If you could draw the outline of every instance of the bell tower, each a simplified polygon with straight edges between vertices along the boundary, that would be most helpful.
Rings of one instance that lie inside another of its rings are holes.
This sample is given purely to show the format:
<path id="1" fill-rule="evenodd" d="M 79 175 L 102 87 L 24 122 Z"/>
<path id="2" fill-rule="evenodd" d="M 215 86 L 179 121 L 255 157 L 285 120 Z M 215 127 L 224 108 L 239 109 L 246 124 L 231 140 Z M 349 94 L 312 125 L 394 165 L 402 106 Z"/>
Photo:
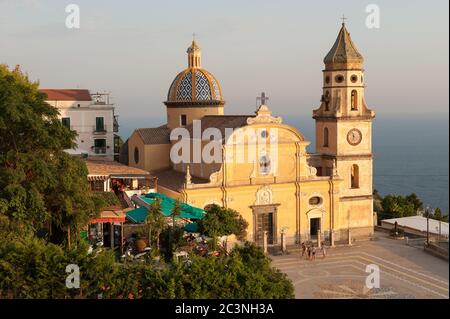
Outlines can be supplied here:
<path id="1" fill-rule="evenodd" d="M 324 59 L 325 68 L 323 72 L 323 90 L 320 107 L 312 112 L 316 123 L 316 153 L 320 154 L 321 164 L 319 170 L 323 176 L 332 175 L 334 161 L 339 175 L 344 181 L 339 191 L 341 223 L 344 223 L 344 215 L 348 224 L 337 228 L 353 228 L 361 234 L 373 229 L 372 172 L 372 122 L 376 114 L 367 107 L 364 96 L 365 85 L 363 64 L 364 60 L 354 44 L 344 22 L 333 46 Z"/>

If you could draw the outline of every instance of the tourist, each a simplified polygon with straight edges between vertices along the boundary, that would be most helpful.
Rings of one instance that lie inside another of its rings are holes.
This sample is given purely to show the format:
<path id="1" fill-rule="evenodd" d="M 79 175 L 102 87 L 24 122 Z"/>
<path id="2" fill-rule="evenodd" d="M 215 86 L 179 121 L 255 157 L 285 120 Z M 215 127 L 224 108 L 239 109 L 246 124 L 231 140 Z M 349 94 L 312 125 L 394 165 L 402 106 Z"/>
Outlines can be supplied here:
<path id="1" fill-rule="evenodd" d="M 311 259 L 314 260 L 315 260 L 316 250 L 317 249 L 313 246 L 311 250 Z"/>
<path id="2" fill-rule="evenodd" d="M 301 245 L 302 249 L 302 256 L 301 254 L 302 257 L 305 256 L 306 250 L 306 246 L 304 242 L 303 241 Z"/>
<path id="3" fill-rule="evenodd" d="M 323 260 L 326 256 L 326 249 L 324 244 L 322 242 L 322 248 L 321 246 L 322 252 Z"/>

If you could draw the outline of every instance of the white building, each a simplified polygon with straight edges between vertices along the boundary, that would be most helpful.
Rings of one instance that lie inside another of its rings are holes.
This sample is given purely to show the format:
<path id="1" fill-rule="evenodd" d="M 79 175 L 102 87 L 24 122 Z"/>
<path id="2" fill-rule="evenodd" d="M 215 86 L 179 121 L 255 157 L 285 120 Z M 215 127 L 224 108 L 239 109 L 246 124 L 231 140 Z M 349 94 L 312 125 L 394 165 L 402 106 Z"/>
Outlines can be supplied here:
<path id="1" fill-rule="evenodd" d="M 87 89 L 41 89 L 40 92 L 47 94 L 47 102 L 51 105 L 59 109 L 61 121 L 67 127 L 77 132 L 78 136 L 76 140 L 77 146 L 75 149 L 67 150 L 67 152 L 74 155 L 78 155 L 92 159 L 113 160 L 115 155 L 118 155 L 119 150 L 116 144 L 118 137 L 114 133 L 118 132 L 118 124 L 117 117 L 114 113 L 114 106 L 109 100 L 109 95 L 105 93 L 101 93 L 91 94 Z"/>

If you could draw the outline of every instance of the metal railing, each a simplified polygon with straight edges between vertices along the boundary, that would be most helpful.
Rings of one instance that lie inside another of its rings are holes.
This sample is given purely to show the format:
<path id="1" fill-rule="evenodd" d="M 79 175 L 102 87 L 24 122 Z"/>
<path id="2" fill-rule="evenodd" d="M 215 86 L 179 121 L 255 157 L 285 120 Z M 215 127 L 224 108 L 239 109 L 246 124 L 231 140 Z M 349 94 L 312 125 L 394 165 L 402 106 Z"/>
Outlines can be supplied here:
<path id="1" fill-rule="evenodd" d="M 96 126 L 96 124 L 93 128 L 93 133 L 96 134 L 105 134 L 107 131 L 107 127 L 106 125 L 100 126 Z"/>
<path id="2" fill-rule="evenodd" d="M 106 154 L 106 149 L 108 148 L 104 147 L 94 147 L 93 150 L 95 154 Z"/>

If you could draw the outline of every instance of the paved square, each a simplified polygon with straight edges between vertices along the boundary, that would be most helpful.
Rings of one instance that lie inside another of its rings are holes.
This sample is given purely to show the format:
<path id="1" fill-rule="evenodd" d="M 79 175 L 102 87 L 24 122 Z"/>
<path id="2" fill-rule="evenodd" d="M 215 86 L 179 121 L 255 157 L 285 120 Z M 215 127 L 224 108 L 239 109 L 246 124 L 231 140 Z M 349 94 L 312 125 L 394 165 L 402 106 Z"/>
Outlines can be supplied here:
<path id="1" fill-rule="evenodd" d="M 392 240 L 382 233 L 376 233 L 376 240 L 359 242 L 350 247 L 327 248 L 327 257 L 323 259 L 319 250 L 315 261 L 310 261 L 301 257 L 301 252 L 296 251 L 284 256 L 272 256 L 272 265 L 276 267 L 288 275 L 295 285 L 295 298 L 375 298 L 379 299 L 432 298 L 449 298 L 449 263 L 426 253 L 422 249 L 406 245 L 404 241 Z M 380 270 L 380 288 L 368 289 L 365 284 L 367 276 L 366 267 L 371 264 L 377 265 Z"/>

